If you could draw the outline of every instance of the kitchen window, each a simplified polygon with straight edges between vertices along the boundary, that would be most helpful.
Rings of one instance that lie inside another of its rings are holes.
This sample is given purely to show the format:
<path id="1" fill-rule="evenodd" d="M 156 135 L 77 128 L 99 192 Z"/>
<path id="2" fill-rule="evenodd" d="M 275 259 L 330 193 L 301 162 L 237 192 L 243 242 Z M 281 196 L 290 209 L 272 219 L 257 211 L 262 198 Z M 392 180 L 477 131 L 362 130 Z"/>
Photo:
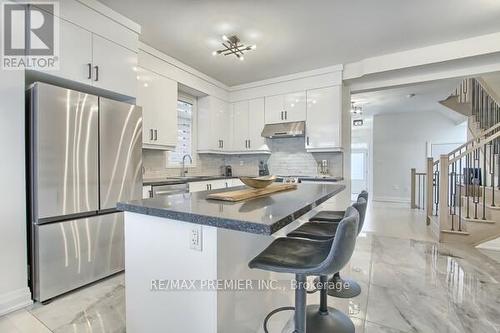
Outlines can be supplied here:
<path id="1" fill-rule="evenodd" d="M 177 142 L 176 149 L 168 153 L 167 167 L 179 167 L 182 163 L 183 156 L 187 154 L 193 157 L 193 163 L 189 165 L 189 159 L 186 160 L 187 166 L 194 166 L 195 162 L 193 154 L 195 150 L 194 146 L 195 138 L 194 134 L 195 132 L 195 113 L 196 99 L 193 97 L 180 95 L 177 104 Z"/>

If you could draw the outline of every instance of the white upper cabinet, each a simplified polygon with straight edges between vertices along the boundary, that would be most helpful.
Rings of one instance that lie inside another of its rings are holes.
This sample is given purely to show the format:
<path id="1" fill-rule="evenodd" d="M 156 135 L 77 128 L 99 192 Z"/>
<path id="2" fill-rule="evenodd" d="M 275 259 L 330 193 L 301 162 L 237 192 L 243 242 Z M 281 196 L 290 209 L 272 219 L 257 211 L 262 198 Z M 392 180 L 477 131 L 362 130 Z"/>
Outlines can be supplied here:
<path id="1" fill-rule="evenodd" d="M 86 84 L 91 84 L 92 80 L 92 33 L 73 24 L 64 20 L 60 20 L 60 42 L 59 69 L 56 71 L 48 74 L 54 74 L 60 77 Z"/>
<path id="2" fill-rule="evenodd" d="M 135 71 L 137 64 L 137 53 L 103 38 L 93 34 L 93 62 L 93 85 L 97 87 L 129 96 L 136 96 L 136 75 Z"/>
<path id="3" fill-rule="evenodd" d="M 341 133 L 342 123 L 342 88 L 340 85 L 331 87 L 316 89 L 307 91 L 307 109 L 306 132 L 306 150 L 311 152 L 318 151 L 337 151 L 342 149 Z"/>
<path id="4" fill-rule="evenodd" d="M 294 93 L 284 95 L 284 112 L 285 110 L 284 117 L 286 122 L 302 121 L 306 121 L 306 92 L 300 92 Z"/>
<path id="5" fill-rule="evenodd" d="M 220 139 L 220 144 L 219 151 L 232 151 L 232 114 L 231 109 L 229 103 L 216 98 L 214 98 L 213 105 L 214 106 L 211 121 L 211 127 L 215 136 L 213 137 Z"/>
<path id="6" fill-rule="evenodd" d="M 261 136 L 261 134 L 265 124 L 265 105 L 264 98 L 257 98 L 249 101 L 248 136 L 249 143 L 248 144 L 248 148 L 253 151 L 258 151 L 269 152 L 269 148 L 264 137 Z"/>
<path id="7" fill-rule="evenodd" d="M 249 101 L 240 101 L 232 104 L 233 112 L 233 143 L 232 148 L 236 151 L 243 151 L 249 148 Z"/>
<path id="8" fill-rule="evenodd" d="M 233 122 L 232 115 L 232 111 L 228 103 L 212 96 L 207 96 L 198 99 L 198 151 L 204 153 L 232 151 L 232 128 Z"/>
<path id="9" fill-rule="evenodd" d="M 273 96 L 265 97 L 265 123 L 267 124 L 280 123 L 284 121 L 284 100 L 283 95 L 277 95 Z"/>
<path id="10" fill-rule="evenodd" d="M 232 104 L 233 116 L 233 143 L 232 150 L 236 153 L 253 153 L 270 151 L 265 140 L 261 135 L 262 130 L 264 126 L 264 106 L 265 108 L 264 98 L 258 98 L 253 100 L 237 102 Z"/>
<path id="11" fill-rule="evenodd" d="M 265 123 L 269 124 L 286 122 L 303 121 L 306 119 L 306 92 L 298 92 L 296 93 L 292 93 L 281 95 L 270 96 L 265 98 Z"/>
<path id="12" fill-rule="evenodd" d="M 134 69 L 137 65 L 137 52 L 123 46 L 92 32 L 92 26 L 83 28 L 65 19 L 60 19 L 59 31 L 59 70 L 40 70 L 48 74 L 72 81 L 89 85 L 123 95 L 136 98 L 136 76 Z M 131 45 L 134 38 L 138 38 L 137 34 L 132 33 L 122 26 L 120 30 L 128 37 L 120 41 Z M 102 24 L 108 23 L 116 29 L 116 22 L 103 20 Z"/>
<path id="13" fill-rule="evenodd" d="M 138 68 L 137 73 L 137 104 L 143 108 L 143 147 L 151 149 L 171 150 L 176 147 L 178 134 L 177 121 L 177 109 L 178 89 L 177 82 L 152 72 L 143 68 Z"/>

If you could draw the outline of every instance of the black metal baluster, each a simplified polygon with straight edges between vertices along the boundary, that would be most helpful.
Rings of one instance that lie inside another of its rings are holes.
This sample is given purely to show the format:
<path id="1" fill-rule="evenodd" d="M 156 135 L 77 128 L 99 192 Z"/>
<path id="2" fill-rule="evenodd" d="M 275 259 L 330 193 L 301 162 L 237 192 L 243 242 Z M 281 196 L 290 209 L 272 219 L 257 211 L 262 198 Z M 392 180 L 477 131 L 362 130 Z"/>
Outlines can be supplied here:
<path id="1" fill-rule="evenodd" d="M 458 212 L 459 216 L 458 217 L 458 227 L 459 231 L 462 231 L 462 183 L 461 179 L 462 169 L 462 158 L 460 158 L 458 162 L 459 163 L 458 174 L 459 191 L 458 206 L 459 204 Z"/>
<path id="2" fill-rule="evenodd" d="M 474 219 L 478 218 L 477 212 L 478 214 L 479 194 L 479 168 L 480 162 L 478 156 L 478 149 L 474 149 L 473 170 L 473 177 L 472 181 L 473 185 L 472 188 L 473 192 L 474 214 Z"/>
<path id="3" fill-rule="evenodd" d="M 487 145 L 485 143 L 483 150 L 483 181 L 482 185 L 483 189 L 483 200 L 482 219 L 485 220 L 486 220 L 486 214 L 485 216 L 486 210 L 486 190 L 487 172 L 486 167 L 487 163 L 486 159 L 487 155 L 486 150 Z"/>
<path id="4" fill-rule="evenodd" d="M 470 219 L 470 181 L 471 183 L 470 170 L 471 172 L 470 165 L 471 155 L 470 153 L 466 155 L 466 168 L 465 177 L 467 177 L 465 180 L 466 191 L 465 196 L 467 201 L 466 204 L 466 217 Z"/>

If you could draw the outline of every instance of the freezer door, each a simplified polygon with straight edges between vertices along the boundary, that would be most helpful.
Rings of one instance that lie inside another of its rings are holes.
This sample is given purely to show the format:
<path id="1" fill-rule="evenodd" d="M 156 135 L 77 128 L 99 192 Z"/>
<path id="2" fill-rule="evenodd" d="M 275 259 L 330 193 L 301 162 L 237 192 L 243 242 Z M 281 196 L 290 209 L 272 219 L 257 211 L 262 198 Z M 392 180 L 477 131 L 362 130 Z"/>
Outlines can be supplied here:
<path id="1" fill-rule="evenodd" d="M 98 210 L 98 97 L 83 93 L 42 83 L 36 83 L 31 91 L 30 123 L 31 127 L 31 158 L 32 186 L 33 196 L 32 201 L 35 220 L 72 214 L 76 214 Z"/>
<path id="2" fill-rule="evenodd" d="M 124 232 L 123 213 L 113 213 L 93 217 L 48 224 L 34 225 L 35 247 L 36 247 L 33 266 L 35 269 L 33 279 L 33 295 L 36 301 L 44 301 L 79 287 L 123 270 L 124 266 Z"/>
<path id="3" fill-rule="evenodd" d="M 100 159 L 100 210 L 114 209 L 117 202 L 141 199 L 142 195 L 142 109 L 136 106 L 99 97 Z"/>

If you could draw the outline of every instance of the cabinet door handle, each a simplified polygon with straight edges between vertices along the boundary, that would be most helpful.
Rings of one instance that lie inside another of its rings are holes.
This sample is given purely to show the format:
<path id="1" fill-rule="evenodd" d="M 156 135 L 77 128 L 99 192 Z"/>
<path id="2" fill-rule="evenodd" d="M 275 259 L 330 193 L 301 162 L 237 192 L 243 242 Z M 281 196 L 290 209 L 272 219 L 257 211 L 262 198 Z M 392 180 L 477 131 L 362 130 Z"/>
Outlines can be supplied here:
<path id="1" fill-rule="evenodd" d="M 248 148 L 248 140 L 245 140 L 245 148 Z"/>
<path id="2" fill-rule="evenodd" d="M 154 139 L 156 142 L 158 137 L 157 134 L 158 130 L 156 128 L 154 131 Z"/>
<path id="3" fill-rule="evenodd" d="M 98 81 L 99 79 L 99 68 L 98 66 L 94 66 L 95 72 L 95 79 L 93 80 Z"/>
<path id="4" fill-rule="evenodd" d="M 283 112 L 285 113 L 285 120 L 287 120 L 287 111 Z"/>
<path id="5" fill-rule="evenodd" d="M 307 135 L 306 140 L 308 147 L 310 143 L 309 144 L 310 141 L 308 136 Z"/>
<path id="6" fill-rule="evenodd" d="M 90 63 L 87 64 L 88 68 L 88 78 L 89 80 L 92 79 L 92 64 Z"/>
<path id="7" fill-rule="evenodd" d="M 249 138 L 248 143 L 248 147 L 250 150 L 251 146 L 251 141 Z"/>
<path id="8" fill-rule="evenodd" d="M 283 118 L 283 111 L 281 111 L 281 120 L 285 120 Z"/>
<path id="9" fill-rule="evenodd" d="M 154 133 L 153 129 L 150 129 L 150 141 L 152 141 L 154 137 Z"/>
<path id="10" fill-rule="evenodd" d="M 225 141 L 221 140 L 221 148 L 224 148 L 224 142 Z"/>

